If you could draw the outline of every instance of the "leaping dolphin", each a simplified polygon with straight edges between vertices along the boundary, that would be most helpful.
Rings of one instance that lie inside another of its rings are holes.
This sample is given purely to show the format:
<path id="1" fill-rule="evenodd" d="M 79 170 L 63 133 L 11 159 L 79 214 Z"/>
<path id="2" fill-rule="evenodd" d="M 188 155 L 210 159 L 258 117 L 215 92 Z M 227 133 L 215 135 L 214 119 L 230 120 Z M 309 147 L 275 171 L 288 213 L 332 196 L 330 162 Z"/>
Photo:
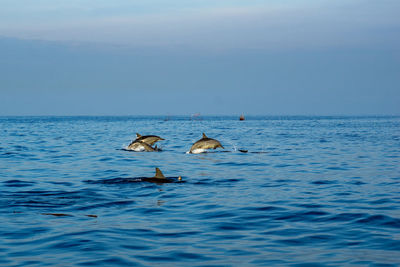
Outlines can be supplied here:
<path id="1" fill-rule="evenodd" d="M 162 140 L 166 140 L 158 136 L 154 135 L 149 135 L 143 136 L 138 133 L 136 133 L 137 139 L 135 140 L 140 141 L 141 141 L 148 144 L 148 145 L 152 145 L 158 141 Z"/>
<path id="2" fill-rule="evenodd" d="M 154 148 L 150 145 L 144 142 L 136 140 L 135 140 L 131 142 L 126 149 L 128 150 L 132 150 L 137 152 L 141 152 L 144 151 L 149 152 L 158 151 L 157 146 L 154 147 Z"/>
<path id="3" fill-rule="evenodd" d="M 224 148 L 219 141 L 215 140 L 216 139 L 209 138 L 203 133 L 202 139 L 199 140 L 194 143 L 191 148 L 189 152 L 189 153 L 196 154 L 201 153 L 206 151 L 206 149 L 215 149 L 219 147 Z"/>

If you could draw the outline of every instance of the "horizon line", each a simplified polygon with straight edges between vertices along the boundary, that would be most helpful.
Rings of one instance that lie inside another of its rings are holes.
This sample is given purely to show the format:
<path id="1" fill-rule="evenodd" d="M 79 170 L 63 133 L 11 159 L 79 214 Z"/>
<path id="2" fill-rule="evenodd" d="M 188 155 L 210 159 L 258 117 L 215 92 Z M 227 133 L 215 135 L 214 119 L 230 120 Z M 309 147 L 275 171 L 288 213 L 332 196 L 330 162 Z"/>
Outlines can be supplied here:
<path id="1" fill-rule="evenodd" d="M 77 115 L 43 115 L 0 115 L 0 117 L 238 117 L 243 114 L 246 117 L 259 117 L 263 116 L 268 117 L 400 117 L 400 114 L 331 114 L 327 115 L 315 114 L 246 114 L 242 113 L 234 114 L 207 114 L 195 113 L 193 114 L 175 114 L 161 115 L 159 114 L 155 115 L 145 114 L 141 114 L 133 115 L 135 114 L 125 115 L 116 115 L 108 114 L 96 115 L 92 114 L 88 115 L 83 114 Z"/>

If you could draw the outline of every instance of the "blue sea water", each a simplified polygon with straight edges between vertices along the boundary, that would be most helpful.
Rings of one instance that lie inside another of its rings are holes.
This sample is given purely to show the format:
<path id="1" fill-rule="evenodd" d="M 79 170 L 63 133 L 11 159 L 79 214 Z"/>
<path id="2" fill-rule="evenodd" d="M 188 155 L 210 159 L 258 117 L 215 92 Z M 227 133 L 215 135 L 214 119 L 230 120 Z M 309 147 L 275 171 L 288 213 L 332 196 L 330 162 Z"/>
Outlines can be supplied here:
<path id="1" fill-rule="evenodd" d="M 400 117 L 249 117 L 242 122 L 236 117 L 205 117 L 192 120 L 188 117 L 146 117 L 0 117 L 0 266 L 128 266 L 269 266 L 274 265 L 299 266 L 400 266 Z M 158 143 L 163 148 L 161 152 L 130 152 L 122 150 L 135 136 L 136 131 L 143 135 L 156 134 L 166 139 Z M 156 184 L 144 182 L 120 183 L 100 183 L 107 179 L 145 177 L 154 176 L 154 167 L 159 167 L 166 176 L 182 176 L 185 183 Z M 186 154 L 192 143 L 201 138 L 202 132 L 220 141 L 225 148 L 204 154 Z M 249 153 L 240 153 L 238 149 L 246 149 Z"/>

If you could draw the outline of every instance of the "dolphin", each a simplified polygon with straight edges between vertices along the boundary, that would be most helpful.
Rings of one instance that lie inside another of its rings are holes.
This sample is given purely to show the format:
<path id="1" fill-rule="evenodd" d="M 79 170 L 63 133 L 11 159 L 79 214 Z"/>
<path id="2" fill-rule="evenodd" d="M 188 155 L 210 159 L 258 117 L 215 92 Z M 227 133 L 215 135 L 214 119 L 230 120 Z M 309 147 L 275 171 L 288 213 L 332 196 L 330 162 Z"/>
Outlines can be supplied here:
<path id="1" fill-rule="evenodd" d="M 99 181 L 88 180 L 84 182 L 92 183 L 111 184 L 123 184 L 141 182 L 149 182 L 158 184 L 169 183 L 183 183 L 182 178 L 181 176 L 177 177 L 165 177 L 159 168 L 155 168 L 156 171 L 155 176 L 151 177 L 147 177 L 125 178 L 119 178 L 107 179 Z"/>
<path id="2" fill-rule="evenodd" d="M 154 148 L 150 145 L 144 142 L 136 140 L 135 140 L 131 142 L 126 149 L 128 150 L 132 150 L 137 152 L 141 152 L 144 151 L 149 152 L 158 151 L 157 146 L 154 147 Z"/>
<path id="3" fill-rule="evenodd" d="M 154 177 L 144 178 L 142 178 L 141 181 L 143 181 L 155 183 L 159 184 L 162 183 L 166 183 L 181 182 L 182 180 L 181 176 L 178 177 L 177 180 L 173 179 L 172 177 L 168 178 L 164 176 L 160 169 L 156 167 L 156 169 L 155 167 L 156 172 Z"/>
<path id="4" fill-rule="evenodd" d="M 191 148 L 189 152 L 190 153 L 196 154 L 201 153 L 206 151 L 206 149 L 215 149 L 219 147 L 224 148 L 219 141 L 215 140 L 216 139 L 209 138 L 203 133 L 202 139 L 199 140 L 194 143 Z"/>
<path id="5" fill-rule="evenodd" d="M 140 141 L 141 141 L 148 144 L 148 145 L 152 145 L 158 141 L 162 140 L 166 140 L 158 136 L 154 135 L 149 135 L 143 136 L 138 133 L 136 133 L 137 139 L 135 140 Z"/>

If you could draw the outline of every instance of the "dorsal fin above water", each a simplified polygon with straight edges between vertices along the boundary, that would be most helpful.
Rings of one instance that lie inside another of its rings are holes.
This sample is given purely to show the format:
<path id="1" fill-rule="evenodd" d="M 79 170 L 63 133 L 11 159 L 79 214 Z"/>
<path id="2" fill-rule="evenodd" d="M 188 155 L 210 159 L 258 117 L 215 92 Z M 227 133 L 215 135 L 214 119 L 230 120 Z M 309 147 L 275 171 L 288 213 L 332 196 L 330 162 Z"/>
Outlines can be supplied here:
<path id="1" fill-rule="evenodd" d="M 136 133 L 137 138 L 140 138 L 142 136 L 138 133 Z"/>
<path id="2" fill-rule="evenodd" d="M 155 178 L 165 179 L 165 177 L 159 168 L 156 167 L 156 173 L 154 177 Z"/>
<path id="3" fill-rule="evenodd" d="M 208 138 L 205 134 L 204 132 L 202 135 L 203 137 L 201 138 Z"/>

